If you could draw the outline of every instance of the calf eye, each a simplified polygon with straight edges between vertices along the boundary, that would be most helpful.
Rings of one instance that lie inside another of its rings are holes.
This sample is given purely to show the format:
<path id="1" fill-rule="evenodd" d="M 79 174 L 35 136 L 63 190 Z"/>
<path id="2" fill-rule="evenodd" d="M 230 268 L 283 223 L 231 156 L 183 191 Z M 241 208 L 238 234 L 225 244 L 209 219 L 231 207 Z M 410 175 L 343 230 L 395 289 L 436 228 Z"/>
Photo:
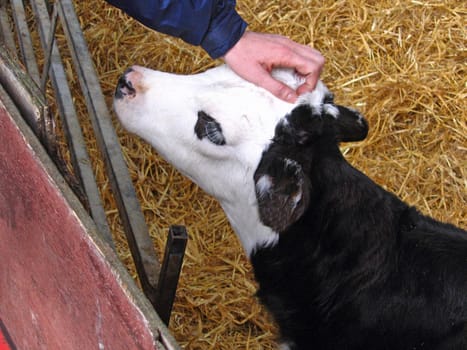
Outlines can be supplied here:
<path id="1" fill-rule="evenodd" d="M 203 111 L 198 111 L 198 119 L 196 123 L 194 131 L 197 136 L 200 140 L 206 138 L 211 142 L 217 145 L 225 145 L 226 143 L 220 124 L 213 118 Z"/>
<path id="2" fill-rule="evenodd" d="M 323 105 L 324 104 L 334 104 L 334 95 L 332 93 L 328 92 L 327 92 L 324 97 Z"/>

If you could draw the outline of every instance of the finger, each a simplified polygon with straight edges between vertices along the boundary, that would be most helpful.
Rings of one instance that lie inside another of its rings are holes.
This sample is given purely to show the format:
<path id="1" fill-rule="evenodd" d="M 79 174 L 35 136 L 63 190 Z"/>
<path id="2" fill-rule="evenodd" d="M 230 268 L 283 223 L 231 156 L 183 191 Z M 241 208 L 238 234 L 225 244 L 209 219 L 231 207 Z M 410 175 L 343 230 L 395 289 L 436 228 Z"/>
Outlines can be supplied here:
<path id="1" fill-rule="evenodd" d="M 300 95 L 304 93 L 313 91 L 318 81 L 322 71 L 325 61 L 324 56 L 320 55 L 313 56 L 308 60 L 301 65 L 298 62 L 295 68 L 296 72 L 304 79 L 303 84 L 297 88 L 297 94 Z"/>
<path id="2" fill-rule="evenodd" d="M 255 84 L 271 92 L 275 96 L 287 102 L 292 103 L 296 101 L 297 97 L 297 93 L 293 89 L 279 81 L 273 78 L 270 73 L 265 70 L 261 70 L 257 75 L 257 80 Z"/>
<path id="3" fill-rule="evenodd" d="M 311 62 L 315 66 L 322 68 L 324 66 L 325 60 L 324 56 L 317 50 L 309 46 L 298 43 L 286 37 L 278 36 L 277 40 L 281 45 L 283 49 L 290 50 L 289 52 L 292 58 L 296 58 L 304 63 L 300 67 L 305 67 Z M 300 64 L 297 61 L 296 64 Z"/>
<path id="4" fill-rule="evenodd" d="M 325 61 L 324 57 L 320 54 L 313 54 L 308 56 L 297 54 L 290 58 L 293 63 L 296 71 L 301 75 L 307 78 L 309 75 L 312 81 L 313 77 L 320 74 L 324 66 Z"/>
<path id="5" fill-rule="evenodd" d="M 319 79 L 320 73 L 319 71 L 318 73 L 314 73 L 307 75 L 309 76 L 304 77 L 305 79 L 304 83 L 297 88 L 297 95 L 301 95 L 307 92 L 310 92 L 314 90 Z"/>
<path id="6" fill-rule="evenodd" d="M 306 59 L 313 61 L 317 63 L 319 62 L 324 63 L 324 58 L 321 53 L 317 50 L 307 45 L 303 45 L 292 41 L 289 47 L 292 50 L 297 54 L 305 58 Z"/>

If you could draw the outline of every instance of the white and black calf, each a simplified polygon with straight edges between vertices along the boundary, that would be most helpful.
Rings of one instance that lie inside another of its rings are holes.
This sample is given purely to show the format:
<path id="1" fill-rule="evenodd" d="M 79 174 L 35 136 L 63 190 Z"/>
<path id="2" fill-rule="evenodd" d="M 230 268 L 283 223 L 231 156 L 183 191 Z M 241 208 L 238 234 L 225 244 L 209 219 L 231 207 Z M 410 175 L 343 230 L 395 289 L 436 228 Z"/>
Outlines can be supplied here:
<path id="1" fill-rule="evenodd" d="M 191 76 L 174 75 L 134 66 L 120 78 L 115 95 L 114 108 L 122 124 L 154 146 L 159 153 L 202 188 L 219 200 L 252 263 L 259 287 L 258 296 L 274 316 L 280 328 L 284 349 L 359 349 L 364 350 L 387 349 L 467 349 L 467 232 L 451 225 L 438 222 L 420 214 L 347 163 L 337 146 L 340 141 L 356 141 L 366 138 L 368 124 L 356 111 L 334 104 L 332 96 L 321 81 L 313 93 L 303 95 L 295 106 L 278 100 L 267 92 L 242 80 L 224 66 Z M 293 87 L 300 85 L 300 78 L 287 70 L 275 71 L 276 77 Z"/>

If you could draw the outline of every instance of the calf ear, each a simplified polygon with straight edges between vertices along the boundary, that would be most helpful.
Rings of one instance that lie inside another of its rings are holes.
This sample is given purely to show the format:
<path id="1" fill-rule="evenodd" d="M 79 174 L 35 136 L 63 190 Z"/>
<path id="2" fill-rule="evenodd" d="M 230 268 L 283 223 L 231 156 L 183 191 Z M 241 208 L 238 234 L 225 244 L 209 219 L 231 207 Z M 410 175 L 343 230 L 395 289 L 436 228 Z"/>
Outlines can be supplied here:
<path id="1" fill-rule="evenodd" d="M 368 133 L 368 124 L 364 117 L 360 113 L 355 110 L 342 106 L 336 105 L 338 112 L 335 118 L 336 118 L 335 126 L 337 141 L 342 142 L 360 141 L 365 139 Z"/>
<path id="2" fill-rule="evenodd" d="M 296 161 L 289 159 L 280 159 L 274 158 L 266 165 L 262 160 L 254 176 L 259 213 L 262 223 L 277 232 L 282 232 L 302 216 L 309 204 L 309 193 L 311 184 L 301 167 Z"/>

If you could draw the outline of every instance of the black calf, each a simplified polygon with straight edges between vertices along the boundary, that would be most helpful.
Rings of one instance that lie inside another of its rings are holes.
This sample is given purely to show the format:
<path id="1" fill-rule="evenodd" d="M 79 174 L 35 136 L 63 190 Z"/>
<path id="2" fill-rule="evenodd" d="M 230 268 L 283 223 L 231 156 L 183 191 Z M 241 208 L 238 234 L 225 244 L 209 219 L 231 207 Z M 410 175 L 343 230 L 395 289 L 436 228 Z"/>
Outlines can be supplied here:
<path id="1" fill-rule="evenodd" d="M 252 262 L 259 287 L 258 296 L 273 314 L 280 328 L 283 339 L 292 349 L 359 349 L 363 350 L 386 349 L 394 350 L 417 349 L 467 349 L 467 232 L 448 224 L 441 223 L 422 215 L 385 190 L 347 163 L 337 146 L 339 141 L 362 140 L 367 134 L 367 123 L 357 112 L 339 106 L 337 119 L 325 111 L 302 105 L 293 110 L 285 122 L 278 125 L 273 143 L 264 153 L 255 175 L 260 215 L 262 222 L 281 234 L 277 245 L 258 249 L 252 255 Z"/>

